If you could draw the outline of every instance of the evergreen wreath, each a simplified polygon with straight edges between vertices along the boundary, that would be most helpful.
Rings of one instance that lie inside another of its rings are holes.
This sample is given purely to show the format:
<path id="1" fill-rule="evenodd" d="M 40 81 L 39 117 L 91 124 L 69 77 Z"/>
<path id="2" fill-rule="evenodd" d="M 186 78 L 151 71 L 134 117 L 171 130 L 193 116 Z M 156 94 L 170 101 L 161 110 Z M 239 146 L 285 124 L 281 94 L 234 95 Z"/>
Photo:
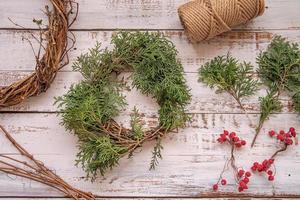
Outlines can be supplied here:
<path id="1" fill-rule="evenodd" d="M 39 48 L 37 52 L 34 51 L 32 43 L 28 40 L 35 55 L 36 64 L 35 68 L 35 72 L 21 80 L 17 81 L 6 87 L 0 87 L 0 108 L 16 105 L 22 102 L 32 96 L 36 96 L 48 89 L 55 78 L 58 70 L 67 65 L 69 61 L 68 56 L 68 52 L 73 48 L 75 41 L 75 37 L 71 32 L 71 36 L 68 36 L 69 29 L 75 21 L 78 13 L 78 4 L 72 0 L 50 0 L 54 10 L 50 10 L 47 5 L 44 12 L 48 18 L 48 25 L 44 27 L 41 20 L 34 19 L 33 22 L 36 23 L 39 29 L 39 35 L 37 36 L 30 32 L 31 36 L 39 43 Z M 21 28 L 26 29 L 26 28 L 15 23 L 11 20 L 12 23 Z M 69 19 L 73 13 L 75 17 L 71 20 Z M 72 43 L 69 45 L 69 40 Z"/>
<path id="2" fill-rule="evenodd" d="M 99 43 L 87 53 L 80 56 L 73 66 L 74 71 L 80 72 L 84 78 L 80 83 L 71 87 L 67 94 L 61 97 L 56 98 L 56 102 L 61 110 L 62 122 L 66 129 L 73 132 L 79 139 L 79 147 L 80 151 L 77 155 L 77 164 L 81 164 L 87 174 L 87 177 L 93 180 L 98 172 L 103 175 L 106 171 L 118 164 L 119 159 L 125 155 L 132 156 L 134 151 L 141 146 L 144 142 L 153 140 L 157 141 L 153 151 L 153 156 L 150 165 L 150 169 L 154 169 L 158 163 L 158 159 L 162 157 L 161 152 L 163 148 L 161 144 L 161 138 L 167 133 L 184 126 L 189 117 L 185 110 L 185 106 L 190 102 L 191 96 L 184 77 L 183 67 L 176 57 L 178 52 L 172 43 L 159 33 L 137 32 L 120 32 L 112 36 L 111 44 L 113 46 L 112 50 L 107 49 L 102 49 Z M 131 128 L 128 129 L 117 123 L 114 119 L 126 105 L 125 97 L 120 92 L 126 85 L 116 77 L 124 70 L 132 70 L 132 85 L 144 94 L 155 98 L 160 107 L 159 112 L 159 123 L 158 127 L 148 130 L 144 130 L 137 108 L 135 109 L 131 117 Z"/>

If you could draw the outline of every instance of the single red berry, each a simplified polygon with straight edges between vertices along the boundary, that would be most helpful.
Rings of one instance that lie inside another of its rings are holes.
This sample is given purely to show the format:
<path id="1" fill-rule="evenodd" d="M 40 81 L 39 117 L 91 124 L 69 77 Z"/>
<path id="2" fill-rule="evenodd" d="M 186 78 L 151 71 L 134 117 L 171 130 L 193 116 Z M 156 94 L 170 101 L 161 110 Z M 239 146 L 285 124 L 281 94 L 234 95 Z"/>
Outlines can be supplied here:
<path id="1" fill-rule="evenodd" d="M 279 134 L 282 135 L 286 134 L 285 133 L 285 131 L 281 130 L 280 130 Z"/>
<path id="2" fill-rule="evenodd" d="M 263 165 L 259 164 L 257 167 L 257 169 L 259 172 L 263 171 L 264 168 Z"/>
<path id="3" fill-rule="evenodd" d="M 289 133 L 286 133 L 285 136 L 287 138 L 291 138 L 293 136 Z"/>
<path id="4" fill-rule="evenodd" d="M 241 170 L 238 171 L 238 176 L 241 177 L 244 175 L 245 171 L 241 169 Z"/>
<path id="5" fill-rule="evenodd" d="M 231 139 L 235 142 L 238 142 L 240 140 L 239 137 L 233 137 L 233 139 Z"/>
<path id="6" fill-rule="evenodd" d="M 269 131 L 269 136 L 272 137 L 276 134 L 276 132 L 272 130 L 273 131 Z"/>
<path id="7" fill-rule="evenodd" d="M 235 137 L 236 137 L 236 133 L 235 132 L 231 132 L 229 135 L 230 140 L 231 139 Z"/>
<path id="8" fill-rule="evenodd" d="M 224 179 L 222 179 L 221 182 L 222 185 L 226 185 L 227 183 L 228 182 Z"/>
<path id="9" fill-rule="evenodd" d="M 244 181 L 247 185 L 249 183 L 249 179 L 250 178 L 246 177 L 243 179 L 243 183 Z"/>
<path id="10" fill-rule="evenodd" d="M 226 137 L 225 139 L 220 137 L 219 139 L 218 137 L 217 141 L 220 143 L 224 143 L 226 141 Z"/>
<path id="11" fill-rule="evenodd" d="M 268 178 L 269 181 L 273 181 L 274 180 L 274 176 L 270 175 Z"/>
<path id="12" fill-rule="evenodd" d="M 271 166 L 274 162 L 274 159 L 269 159 L 268 162 Z"/>
<path id="13" fill-rule="evenodd" d="M 244 181 L 240 181 L 239 184 L 239 186 L 243 188 L 244 189 L 248 188 L 247 187 L 246 183 Z"/>
<path id="14" fill-rule="evenodd" d="M 291 127 L 289 130 L 289 131 L 293 137 L 296 137 L 296 132 L 294 127 Z"/>
<path id="15" fill-rule="evenodd" d="M 224 130 L 223 134 L 227 136 L 228 134 L 229 136 L 229 132 L 226 130 Z"/>
<path id="16" fill-rule="evenodd" d="M 267 167 L 269 163 L 268 160 L 264 160 L 262 164 L 264 167 Z"/>
<path id="17" fill-rule="evenodd" d="M 273 171 L 272 170 L 268 170 L 267 173 L 269 176 L 273 175 Z"/>
<path id="18" fill-rule="evenodd" d="M 258 162 L 254 162 L 253 165 L 253 166 L 258 167 L 259 163 Z"/>
<path id="19" fill-rule="evenodd" d="M 238 190 L 240 192 L 242 192 L 244 189 L 241 187 L 239 187 Z"/>
<path id="20" fill-rule="evenodd" d="M 293 127 L 292 127 L 288 130 L 292 133 L 295 132 L 295 128 Z"/>
<path id="21" fill-rule="evenodd" d="M 241 145 L 245 146 L 246 145 L 246 141 L 245 140 L 241 140 Z"/>
<path id="22" fill-rule="evenodd" d="M 256 166 L 252 166 L 251 169 L 251 170 L 256 171 L 257 169 L 257 167 Z"/>
<path id="23" fill-rule="evenodd" d="M 285 141 L 283 140 L 285 139 L 283 134 L 279 134 L 281 135 L 277 135 L 277 139 L 281 141 Z"/>
<path id="24" fill-rule="evenodd" d="M 251 175 L 251 174 L 248 170 L 245 174 L 246 177 L 250 177 Z"/>
<path id="25" fill-rule="evenodd" d="M 285 140 L 285 143 L 288 145 L 292 145 L 293 144 L 293 140 L 288 138 L 288 139 Z"/>
<path id="26" fill-rule="evenodd" d="M 238 149 L 239 148 L 243 145 L 240 143 L 235 143 L 235 145 Z"/>
<path id="27" fill-rule="evenodd" d="M 213 189 L 214 191 L 218 190 L 218 185 L 216 184 L 213 185 Z"/>

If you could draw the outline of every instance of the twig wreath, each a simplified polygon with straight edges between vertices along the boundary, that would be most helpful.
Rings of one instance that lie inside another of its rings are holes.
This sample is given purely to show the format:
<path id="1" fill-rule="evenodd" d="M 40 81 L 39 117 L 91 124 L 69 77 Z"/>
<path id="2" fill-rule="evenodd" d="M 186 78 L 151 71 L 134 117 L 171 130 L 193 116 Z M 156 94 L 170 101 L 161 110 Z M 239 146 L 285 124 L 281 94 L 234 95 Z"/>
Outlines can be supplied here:
<path id="1" fill-rule="evenodd" d="M 140 147 L 144 142 L 153 140 L 157 141 L 153 151 L 153 156 L 150 165 L 151 170 L 158 164 L 158 158 L 162 157 L 161 152 L 162 148 L 161 139 L 165 134 L 184 126 L 189 117 L 185 111 L 185 107 L 190 101 L 191 97 L 184 76 L 182 65 L 177 58 L 177 51 L 175 47 L 172 43 L 159 33 L 137 32 L 133 33 L 127 32 L 120 32 L 112 36 L 112 50 L 102 49 L 102 51 L 99 43 L 87 53 L 80 56 L 74 64 L 73 69 L 81 73 L 84 78 L 82 82 L 76 85 L 72 86 L 68 93 L 63 96 L 56 99 L 61 112 L 64 126 L 78 136 L 80 151 L 77 156 L 77 164 L 81 164 L 87 173 L 87 177 L 93 180 L 98 172 L 103 175 L 107 170 L 118 164 L 119 159 L 127 154 L 130 158 L 136 149 Z M 118 75 L 125 70 L 132 70 L 132 85 L 144 94 L 155 98 L 160 107 L 159 112 L 159 125 L 155 128 L 150 128 L 150 130 L 144 130 L 137 109 L 134 109 L 134 113 L 131 117 L 131 129 L 128 129 L 117 123 L 113 118 L 117 116 L 121 110 L 126 105 L 125 96 L 121 94 L 121 90 L 127 85 L 118 79 Z"/>
<path id="2" fill-rule="evenodd" d="M 0 87 L 0 108 L 16 105 L 24 101 L 29 97 L 38 95 L 48 89 L 56 76 L 57 71 L 69 63 L 68 53 L 75 43 L 75 36 L 71 33 L 71 37 L 68 36 L 69 29 L 76 19 L 78 12 L 78 4 L 70 0 L 50 0 L 54 10 L 50 10 L 47 5 L 44 13 L 48 16 L 48 24 L 46 28 L 42 28 L 42 20 L 33 20 L 39 26 L 39 36 L 36 36 L 32 33 L 29 34 L 39 43 L 39 48 L 35 55 L 36 65 L 35 72 L 25 78 L 5 87 Z M 71 14 L 75 15 L 71 22 L 69 19 Z M 42 43 L 47 40 L 47 47 Z M 23 27 L 13 22 L 17 26 L 23 28 Z M 33 49 L 32 43 L 28 40 L 32 48 Z M 72 44 L 68 45 L 69 39 Z"/>

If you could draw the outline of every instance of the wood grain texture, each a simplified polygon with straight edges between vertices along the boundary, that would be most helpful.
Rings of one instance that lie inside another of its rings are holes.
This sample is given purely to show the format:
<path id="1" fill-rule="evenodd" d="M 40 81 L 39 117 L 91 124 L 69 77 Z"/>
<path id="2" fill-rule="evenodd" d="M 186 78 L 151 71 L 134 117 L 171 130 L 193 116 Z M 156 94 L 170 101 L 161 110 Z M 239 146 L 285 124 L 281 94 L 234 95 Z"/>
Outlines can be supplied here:
<path id="1" fill-rule="evenodd" d="M 127 197 L 162 197 L 199 197 L 205 199 L 222 196 L 243 198 L 260 197 L 300 197 L 300 147 L 296 146 L 278 157 L 276 180 L 272 185 L 263 176 L 255 176 L 255 182 L 251 181 L 249 190 L 243 194 L 238 193 L 229 172 L 227 176 L 230 184 L 216 193 L 212 192 L 211 186 L 217 179 L 230 150 L 229 147 L 218 145 L 215 140 L 222 129 L 230 129 L 239 133 L 249 142 L 254 134 L 254 124 L 258 119 L 258 97 L 247 98 L 244 102 L 249 111 L 250 120 L 240 110 L 231 97 L 226 94 L 219 94 L 197 82 L 197 70 L 201 65 L 215 56 L 230 53 L 239 59 L 254 63 L 255 59 L 261 50 L 265 49 L 275 34 L 280 34 L 300 44 L 299 0 L 266 0 L 267 9 L 264 15 L 243 26 L 237 27 L 234 31 L 223 34 L 211 40 L 194 45 L 189 43 L 182 29 L 177 14 L 177 7 L 189 0 L 76 0 L 80 5 L 79 17 L 73 28 L 77 41 L 75 48 L 70 53 L 71 62 L 82 53 L 93 47 L 96 41 L 100 41 L 104 47 L 109 46 L 110 38 L 115 29 L 129 29 L 158 30 L 162 32 L 173 41 L 179 52 L 179 58 L 183 64 L 187 81 L 193 96 L 192 102 L 186 110 L 192 114 L 192 120 L 187 124 L 187 128 L 166 136 L 163 141 L 163 159 L 156 171 L 148 171 L 153 143 L 148 143 L 131 159 L 122 158 L 120 165 L 92 183 L 84 179 L 85 174 L 81 169 L 74 166 L 74 161 L 77 150 L 77 138 L 66 132 L 60 124 L 60 118 L 57 114 L 57 109 L 53 104 L 53 98 L 64 94 L 72 84 L 81 81 L 81 76 L 77 73 L 71 72 L 71 64 L 65 67 L 59 74 L 48 92 L 17 106 L 0 110 L 0 123 L 4 125 L 22 145 L 74 186 L 94 193 L 102 197 Z M 33 71 L 34 57 L 29 45 L 22 37 L 30 38 L 30 34 L 24 30 L 15 30 L 15 26 L 7 19 L 9 17 L 18 23 L 30 29 L 36 28 L 32 22 L 33 18 L 44 18 L 41 9 L 49 2 L 45 0 L 0 0 L 0 81 L 0 86 L 8 85 Z M 279 145 L 265 134 L 271 127 L 277 130 L 286 129 L 293 126 L 300 131 L 299 117 L 292 112 L 291 103 L 287 97 L 282 97 L 282 101 L 285 106 L 282 114 L 274 115 L 265 125 L 254 149 L 247 148 L 237 152 L 238 166 L 249 167 L 253 161 L 268 158 Z M 22 197 L 29 199 L 40 197 L 45 200 L 49 197 L 60 200 L 61 194 L 45 186 L 24 179 L 0 174 L 0 197 L 14 197 L 6 200 Z M 149 97 L 145 97 L 133 88 L 131 91 L 124 91 L 129 105 L 116 120 L 128 127 L 129 121 L 128 115 L 135 104 L 142 112 L 146 127 L 157 126 L 157 104 Z M 0 133 L 0 152 L 20 157 Z M 264 95 L 263 87 L 257 95 Z M 129 73 L 123 75 L 128 78 Z"/>
<path id="2" fill-rule="evenodd" d="M 74 167 L 74 161 L 77 150 L 76 145 L 76 137 L 69 134 L 59 124 L 59 117 L 55 114 L 4 114 L 0 115 L 0 120 L 19 142 L 32 153 L 74 186 L 90 191 L 101 196 L 154 197 L 170 196 L 175 197 L 188 197 L 221 195 L 237 195 L 230 171 L 227 175 L 230 185 L 221 189 L 219 193 L 212 193 L 211 186 L 217 179 L 224 163 L 229 154 L 230 148 L 216 143 L 217 135 L 225 128 L 230 128 L 238 133 L 243 138 L 250 141 L 254 133 L 253 127 L 249 127 L 249 121 L 245 115 L 229 114 L 195 114 L 187 128 L 176 133 L 169 134 L 163 141 L 163 159 L 155 171 L 148 170 L 153 144 L 149 143 L 144 146 L 140 153 L 139 150 L 132 159 L 122 159 L 119 166 L 108 172 L 105 177 L 101 177 L 93 183 L 84 180 L 84 172 L 79 168 Z M 279 156 L 276 165 L 276 180 L 273 185 L 268 182 L 265 177 L 255 175 L 255 180 L 250 183 L 250 190 L 240 195 L 261 196 L 291 196 L 300 195 L 299 191 L 300 165 L 299 159 L 300 153 L 300 147 L 296 146 Z M 22 179 L 1 174 L 0 183 L 0 194 L 4 196 L 8 195 L 23 196 L 60 196 L 56 192 L 44 186 Z M 248 147 L 237 152 L 237 164 L 248 169 L 253 161 L 266 159 L 279 147 L 277 143 L 268 137 L 265 128 L 256 145 L 252 150 Z M 277 130 L 286 129 L 290 126 L 300 129 L 299 119 L 296 115 L 287 114 L 274 117 L 264 127 L 272 127 Z M 16 153 L 1 136 L 0 152 L 10 154 Z M 152 113 L 146 113 L 144 119 L 148 126 L 156 126 L 156 121 Z M 126 114 L 118 119 L 127 126 L 129 120 Z M 257 120 L 258 115 L 250 115 L 252 120 Z"/>
<path id="3" fill-rule="evenodd" d="M 214 94 L 214 91 L 199 83 L 195 84 L 197 81 L 197 70 L 206 62 L 218 55 L 225 55 L 229 53 L 241 60 L 253 63 L 256 67 L 255 60 L 260 51 L 265 49 L 271 40 L 273 35 L 282 35 L 295 42 L 300 42 L 300 36 L 299 31 L 284 30 L 286 31 L 254 32 L 232 32 L 224 34 L 210 41 L 195 45 L 190 44 L 182 31 L 168 31 L 162 32 L 174 42 L 179 52 L 179 58 L 183 63 L 186 74 L 186 79 L 193 95 L 192 103 L 186 112 L 195 113 L 241 113 L 241 111 L 231 97 L 225 94 L 221 95 Z M 85 32 L 75 32 L 77 39 L 76 46 L 70 54 L 70 64 L 63 69 L 58 75 L 49 91 L 38 98 L 32 98 L 23 104 L 8 108 L 2 109 L 1 111 L 51 112 L 58 111 L 53 105 L 54 97 L 62 95 L 66 92 L 71 85 L 81 80 L 81 76 L 76 73 L 69 73 L 71 70 L 71 64 L 82 52 L 86 52 L 88 48 L 92 48 L 97 41 L 101 41 L 104 48 L 109 46 L 110 38 L 113 32 L 109 31 L 89 31 Z M 32 72 L 34 60 L 33 53 L 29 45 L 26 41 L 22 41 L 22 37 L 31 38 L 29 32 L 19 31 L 0 31 L 0 53 L 0 60 L 5 60 L 5 62 L 0 64 L 0 86 L 6 86 Z M 135 90 L 125 92 L 129 103 L 138 103 L 142 109 L 156 111 L 158 106 L 153 106 L 154 101 L 148 100 L 151 98 L 145 98 L 141 101 L 137 100 L 142 96 Z M 250 113 L 255 113 L 259 112 L 258 96 L 255 96 L 245 100 L 246 107 L 248 108 Z M 283 97 L 283 103 L 285 107 L 284 112 L 291 112 L 291 103 L 288 98 Z M 263 87 L 257 95 L 259 96 L 264 95 L 265 91 Z M 16 55 L 20 55 L 16 60 Z M 131 110 L 132 106 L 127 109 Z"/>
<path id="4" fill-rule="evenodd" d="M 226 33 L 211 40 L 194 45 L 189 42 L 183 31 L 162 31 L 177 47 L 180 59 L 184 66 L 185 72 L 196 72 L 201 65 L 218 55 L 225 55 L 228 53 L 237 58 L 255 64 L 256 58 L 260 51 L 265 49 L 274 35 L 281 35 L 294 42 L 300 42 L 300 34 L 298 30 L 272 30 L 268 31 L 235 31 Z M 6 61 L 0 63 L 0 71 L 32 71 L 34 68 L 34 55 L 27 41 L 21 39 L 26 38 L 33 39 L 27 31 L 13 30 L 0 30 L 0 60 Z M 112 31 L 74 31 L 77 41 L 74 48 L 70 53 L 70 62 L 74 61 L 80 54 L 88 51 L 88 48 L 94 47 L 95 43 L 98 41 L 102 43 L 103 48 L 109 46 Z M 71 71 L 71 65 L 67 65 L 62 71 Z M 33 41 L 34 46 L 37 47 L 37 43 Z"/>
<path id="5" fill-rule="evenodd" d="M 124 200 L 128 199 L 135 200 L 174 200 L 172 199 L 181 200 L 199 200 L 199 198 L 97 198 L 97 200 Z M 215 199 L 222 200 L 249 200 L 249 198 L 246 197 L 242 198 L 231 197 L 225 198 L 219 197 L 221 198 L 202 198 L 200 199 L 207 200 Z M 50 198 L 33 198 L 36 200 L 67 200 L 70 198 L 57 198 L 54 197 Z M 279 200 L 283 198 L 251 198 L 251 199 L 268 200 Z M 2 200 L 15 200 L 15 198 L 2 198 Z M 285 200 L 294 200 L 298 198 L 296 198 L 285 198 Z M 22 200 L 32 200 L 32 198 L 22 198 Z"/>
<path id="6" fill-rule="evenodd" d="M 236 101 L 227 93 L 217 94 L 216 95 L 215 90 L 211 89 L 203 84 L 198 82 L 198 73 L 186 73 L 185 75 L 188 86 L 191 90 L 192 98 L 191 102 L 188 106 L 186 112 L 191 113 L 244 113 L 240 108 Z M 37 98 L 31 98 L 27 101 L 18 105 L 1 109 L 0 112 L 11 112 L 15 111 L 22 112 L 58 112 L 57 106 L 54 105 L 55 97 L 62 96 L 68 91 L 72 84 L 78 83 L 82 78 L 80 74 L 75 72 L 59 72 L 56 79 L 47 92 L 42 94 Z M 137 90 L 131 86 L 130 73 L 122 73 L 119 78 L 124 77 L 128 85 L 132 89 L 123 91 L 127 101 L 126 112 L 130 112 L 136 106 L 139 110 L 156 113 L 159 108 L 154 99 L 153 99 L 142 94 Z M 243 100 L 243 103 L 247 109 L 247 113 L 259 113 L 260 111 L 258 97 L 266 94 L 265 88 L 261 87 L 261 89 L 254 95 Z M 28 72 L 3 72 L 0 75 L 0 85 L 5 85 L 29 74 Z M 288 96 L 281 96 L 281 101 L 283 105 L 283 113 L 293 113 L 293 104 L 291 100 Z"/>
<path id="7" fill-rule="evenodd" d="M 73 29 L 182 29 L 177 13 L 177 10 L 179 6 L 189 1 L 187 0 L 100 0 L 77 0 L 80 6 L 80 12 L 77 22 L 74 24 Z M 266 0 L 266 6 L 267 8 L 265 14 L 244 26 L 238 27 L 240 29 L 296 29 L 300 27 L 300 23 L 298 19 L 299 15 L 300 5 L 298 0 Z M 14 21 L 28 28 L 36 28 L 35 24 L 31 22 L 33 18 L 46 20 L 41 11 L 48 2 L 45 0 L 25 0 L 21 1 L 17 0 L 12 0 L 8 1 L 4 0 L 0 0 L 0 20 L 0 28 L 16 28 L 7 18 L 10 17 Z"/>

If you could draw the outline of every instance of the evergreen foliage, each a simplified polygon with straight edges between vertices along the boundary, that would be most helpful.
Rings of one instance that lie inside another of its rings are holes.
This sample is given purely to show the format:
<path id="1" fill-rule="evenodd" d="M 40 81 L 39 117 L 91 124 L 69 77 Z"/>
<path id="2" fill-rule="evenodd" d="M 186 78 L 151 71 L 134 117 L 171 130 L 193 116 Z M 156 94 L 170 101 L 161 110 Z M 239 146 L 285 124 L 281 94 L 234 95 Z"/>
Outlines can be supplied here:
<path id="1" fill-rule="evenodd" d="M 219 56 L 208 62 L 202 66 L 199 70 L 199 76 L 200 76 L 199 80 L 208 86 L 212 88 L 216 88 L 218 93 L 226 92 L 230 94 L 238 103 L 241 108 L 245 111 L 245 109 L 242 104 L 242 99 L 250 96 L 254 94 L 258 89 L 258 81 L 254 80 L 252 76 L 253 76 L 253 66 L 249 63 L 244 62 L 240 64 L 237 60 L 229 55 L 225 56 Z"/>
<path id="2" fill-rule="evenodd" d="M 299 112 L 299 97 L 298 92 L 300 89 L 300 53 L 299 49 L 298 44 L 290 42 L 280 36 L 276 36 L 268 47 L 266 51 L 262 52 L 257 59 L 257 62 L 259 66 L 258 72 L 262 83 L 266 85 L 268 89 L 268 93 L 266 97 L 261 98 L 261 113 L 258 126 L 256 130 L 256 134 L 253 140 L 252 145 L 253 146 L 258 135 L 264 123 L 269 117 L 272 113 L 276 112 L 280 112 L 282 107 L 279 98 L 282 93 L 286 93 L 293 97 L 294 102 L 296 111 Z"/>
<path id="3" fill-rule="evenodd" d="M 99 43 L 87 53 L 80 56 L 74 64 L 73 69 L 81 73 L 85 79 L 78 84 L 71 87 L 67 94 L 61 97 L 56 98 L 56 103 L 61 110 L 62 122 L 66 128 L 79 137 L 79 143 L 78 164 L 81 164 L 89 177 L 94 178 L 99 170 L 102 175 L 109 169 L 118 164 L 119 159 L 126 153 L 132 156 L 133 151 L 137 148 L 141 146 L 143 142 L 156 139 L 157 143 L 153 151 L 153 157 L 151 163 L 151 169 L 156 166 L 161 155 L 162 148 L 160 139 L 164 134 L 180 127 L 183 127 L 188 119 L 188 115 L 185 112 L 185 107 L 190 101 L 191 97 L 184 78 L 183 68 L 181 64 L 177 59 L 177 51 L 174 45 L 164 37 L 158 33 L 124 32 L 120 32 L 112 36 L 112 50 L 102 49 Z M 134 86 L 144 94 L 155 98 L 160 107 L 159 114 L 159 127 L 149 130 L 143 130 L 140 117 L 136 108 L 131 118 L 131 129 L 127 129 L 119 125 L 113 120 L 126 105 L 125 97 L 120 92 L 125 85 L 114 76 L 127 69 L 133 71 L 132 77 Z"/>
<path id="4" fill-rule="evenodd" d="M 293 97 L 294 108 L 296 112 L 300 114 L 300 91 L 298 91 Z"/>

